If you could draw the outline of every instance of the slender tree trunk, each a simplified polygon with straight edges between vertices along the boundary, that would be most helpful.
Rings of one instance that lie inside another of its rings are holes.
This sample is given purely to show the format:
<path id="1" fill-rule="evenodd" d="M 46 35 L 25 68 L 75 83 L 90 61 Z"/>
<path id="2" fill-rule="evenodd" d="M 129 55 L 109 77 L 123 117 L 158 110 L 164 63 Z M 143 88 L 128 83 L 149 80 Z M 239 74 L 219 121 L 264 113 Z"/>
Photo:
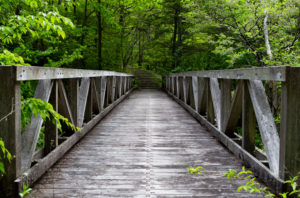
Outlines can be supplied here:
<path id="1" fill-rule="evenodd" d="M 76 4 L 76 0 L 73 0 L 73 8 L 74 16 L 76 16 L 77 10 Z"/>
<path id="2" fill-rule="evenodd" d="M 142 30 L 138 29 L 138 35 L 139 33 L 138 38 L 138 43 L 139 41 L 138 48 L 139 48 L 138 51 L 138 66 L 141 67 L 142 65 L 142 63 L 143 59 L 142 61 L 143 56 L 142 58 L 143 54 L 142 48 L 141 44 L 142 46 L 141 41 L 142 43 L 141 38 L 142 40 L 141 35 L 141 31 Z"/>
<path id="3" fill-rule="evenodd" d="M 268 17 L 268 13 L 267 11 L 264 19 L 264 23 L 263 28 L 264 26 L 264 32 L 265 42 L 267 54 L 270 60 L 272 60 L 273 57 L 270 44 L 269 41 L 268 26 L 267 27 Z"/>
<path id="4" fill-rule="evenodd" d="M 98 69 L 101 70 L 102 68 L 102 22 L 101 11 L 99 10 L 97 10 L 97 21 L 98 37 L 97 43 L 98 65 Z M 101 0 L 98 0 L 98 4 L 100 5 L 101 4 Z"/>
<path id="5" fill-rule="evenodd" d="M 175 8 L 174 21 L 173 39 L 172 40 L 172 52 L 173 62 L 172 66 L 174 69 L 177 65 L 176 66 L 177 60 L 176 60 L 177 58 L 176 52 L 177 50 L 177 38 L 178 22 L 178 14 L 179 16 L 178 10 L 179 9 Z"/>

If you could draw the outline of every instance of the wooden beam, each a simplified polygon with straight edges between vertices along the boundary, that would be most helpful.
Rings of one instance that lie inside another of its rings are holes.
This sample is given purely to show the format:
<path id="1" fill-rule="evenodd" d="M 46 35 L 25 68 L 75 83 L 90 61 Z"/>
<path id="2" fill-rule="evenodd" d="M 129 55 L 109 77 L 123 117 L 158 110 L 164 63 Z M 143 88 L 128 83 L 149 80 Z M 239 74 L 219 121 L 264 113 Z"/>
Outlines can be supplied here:
<path id="1" fill-rule="evenodd" d="M 88 78 L 82 78 L 79 91 L 78 112 L 78 127 L 81 127 L 83 123 L 84 119 L 84 118 L 88 96 L 90 85 L 90 79 Z"/>
<path id="2" fill-rule="evenodd" d="M 73 125 L 75 124 L 73 118 L 71 109 L 69 104 L 68 99 L 64 85 L 61 79 L 57 81 L 58 85 L 58 112 L 69 120 Z"/>
<path id="3" fill-rule="evenodd" d="M 180 73 L 169 75 L 170 76 L 177 76 L 175 77 L 182 76 L 196 76 L 204 78 L 218 78 L 227 79 L 256 80 L 260 80 L 281 81 L 285 81 L 286 79 L 286 67 L 282 66 L 283 67 L 257 67 L 242 69 L 217 70 L 197 71 L 195 71 Z"/>
<path id="4" fill-rule="evenodd" d="M 281 115 L 280 138 L 280 177 L 285 180 L 290 178 L 296 176 L 300 169 L 300 83 L 300 71 L 299 67 L 287 67 L 287 82 L 282 83 L 281 104 Z"/>
<path id="5" fill-rule="evenodd" d="M 227 118 L 226 124 L 224 130 L 226 135 L 231 136 L 229 137 L 234 137 L 235 135 L 234 136 L 235 129 L 240 118 L 241 118 L 242 108 L 242 104 L 243 88 L 243 84 L 244 84 L 243 80 L 240 80 L 238 83 L 233 99 L 229 116 Z"/>
<path id="6" fill-rule="evenodd" d="M 79 92 L 79 79 L 69 79 L 68 99 L 70 107 L 72 111 L 72 115 L 73 119 L 75 125 L 78 126 L 78 110 Z"/>
<path id="7" fill-rule="evenodd" d="M 52 121 L 53 117 L 50 117 L 51 120 L 47 119 L 45 122 L 45 132 L 44 130 L 45 137 L 44 142 L 45 140 L 44 153 L 46 155 L 56 148 L 58 145 L 58 132 L 57 123 L 56 121 L 54 125 Z M 52 91 L 50 96 L 49 103 L 52 104 L 53 108 L 56 112 L 58 112 L 58 108 L 59 104 L 58 105 L 59 93 L 59 89 L 58 80 L 54 80 L 53 85 Z"/>
<path id="8" fill-rule="evenodd" d="M 122 73 L 109 71 L 95 70 L 69 69 L 62 68 L 42 67 L 38 67 L 34 66 L 30 67 L 26 66 L 7 66 L 10 67 L 15 67 L 17 71 L 16 78 L 17 76 L 17 81 L 35 80 L 56 79 L 60 79 L 81 78 L 99 77 L 106 76 L 132 76 L 134 75 Z"/>
<path id="9" fill-rule="evenodd" d="M 279 142 L 279 138 L 274 120 L 268 101 L 265 91 L 264 87 L 261 81 L 257 80 L 251 80 L 247 82 L 254 110 L 262 139 L 269 163 L 270 168 L 273 173 L 277 176 L 279 175 L 279 151 L 280 147 Z"/>
<path id="10" fill-rule="evenodd" d="M 198 77 L 193 76 L 192 79 L 192 88 L 194 99 L 194 108 L 198 113 L 199 101 L 199 90 Z M 174 94 L 173 91 L 172 94 Z"/>
<path id="11" fill-rule="evenodd" d="M 221 118 L 220 127 L 220 131 L 225 132 L 226 123 L 229 115 L 230 114 L 231 100 L 231 81 L 233 80 L 227 79 L 221 79 L 221 94 L 220 98 L 221 102 L 220 107 L 220 120 Z"/>
<path id="12" fill-rule="evenodd" d="M 101 110 L 104 109 L 105 100 L 107 84 L 107 77 L 101 77 L 101 103 L 100 101 L 101 106 Z M 124 78 L 123 80 L 122 82 L 124 82 Z M 121 77 L 123 78 L 125 77 Z"/>
<path id="13" fill-rule="evenodd" d="M 256 124 L 255 115 L 248 88 L 246 83 L 244 83 L 243 90 L 243 102 L 242 121 L 242 147 L 251 154 L 253 155 L 255 150 L 255 142 L 256 128 Z"/>
<path id="14" fill-rule="evenodd" d="M 31 119 L 31 123 L 26 127 L 22 134 L 22 172 L 26 171 L 31 165 L 32 158 L 35 150 L 39 135 L 43 120 L 40 116 L 36 117 L 33 115 Z M 50 80 L 43 80 L 39 81 L 36 89 L 34 97 L 45 101 L 48 102 L 53 84 Z"/>
<path id="15" fill-rule="evenodd" d="M 6 174 L 2 178 L 0 181 L 0 197 L 6 198 L 7 197 L 18 197 L 18 191 L 17 187 L 14 182 L 15 178 L 19 177 L 21 174 L 21 104 L 20 83 L 16 81 L 16 67 L 6 67 L 0 66 L 0 78 L 2 81 L 0 85 L 0 137 L 4 142 L 6 147 L 9 151 L 13 157 L 10 163 L 6 160 L 3 160 L 4 162 Z"/>
<path id="16" fill-rule="evenodd" d="M 198 112 L 202 115 L 204 115 L 206 111 L 207 98 L 208 80 L 209 79 L 203 78 L 199 78 L 198 76 L 198 86 L 199 90 L 198 95 L 199 93 L 198 100 Z"/>
<path id="17" fill-rule="evenodd" d="M 210 89 L 212 100 L 214 111 L 215 116 L 216 118 L 216 122 L 219 129 L 220 129 L 221 125 L 221 94 L 219 85 L 218 80 L 219 79 L 214 78 L 210 78 Z"/>

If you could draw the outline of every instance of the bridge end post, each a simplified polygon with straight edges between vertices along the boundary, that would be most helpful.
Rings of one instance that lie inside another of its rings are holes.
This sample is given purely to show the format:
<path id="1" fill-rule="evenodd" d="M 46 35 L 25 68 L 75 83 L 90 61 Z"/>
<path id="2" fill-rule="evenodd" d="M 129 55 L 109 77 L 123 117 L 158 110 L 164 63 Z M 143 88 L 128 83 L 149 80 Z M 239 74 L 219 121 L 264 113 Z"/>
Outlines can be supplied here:
<path id="1" fill-rule="evenodd" d="M 0 176 L 0 197 L 17 197 L 19 190 L 17 184 L 13 181 L 21 175 L 21 104 L 20 83 L 16 79 L 17 75 L 16 72 L 17 68 L 14 66 L 2 66 L 0 69 L 0 78 L 2 81 L 0 84 L 0 137 L 4 141 L 6 149 L 11 153 L 12 159 L 10 163 L 6 158 L 4 160 L 2 151 L 0 152 L 5 168 L 5 172 L 4 176 Z"/>
<path id="2" fill-rule="evenodd" d="M 281 115 L 280 138 L 280 147 L 279 174 L 282 179 L 286 180 L 291 176 L 295 176 L 300 170 L 300 67 L 286 67 L 286 81 L 282 83 L 282 88 L 281 99 L 282 97 L 281 106 Z"/>

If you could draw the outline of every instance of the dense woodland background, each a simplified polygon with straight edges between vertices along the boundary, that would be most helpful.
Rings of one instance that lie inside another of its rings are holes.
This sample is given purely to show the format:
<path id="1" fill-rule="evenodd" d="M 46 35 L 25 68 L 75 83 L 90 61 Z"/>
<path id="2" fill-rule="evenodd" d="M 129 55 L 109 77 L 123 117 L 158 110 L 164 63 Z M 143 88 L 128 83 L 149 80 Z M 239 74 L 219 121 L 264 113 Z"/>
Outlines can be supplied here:
<path id="1" fill-rule="evenodd" d="M 300 65 L 300 49 L 298 40 L 300 36 L 300 0 L 294 0 L 155 0 L 0 0 L 0 65 L 9 65 L 16 64 L 23 65 L 96 69 L 124 71 L 130 66 L 138 66 L 163 73 L 192 70 L 217 69 L 256 66 L 281 65 Z"/>

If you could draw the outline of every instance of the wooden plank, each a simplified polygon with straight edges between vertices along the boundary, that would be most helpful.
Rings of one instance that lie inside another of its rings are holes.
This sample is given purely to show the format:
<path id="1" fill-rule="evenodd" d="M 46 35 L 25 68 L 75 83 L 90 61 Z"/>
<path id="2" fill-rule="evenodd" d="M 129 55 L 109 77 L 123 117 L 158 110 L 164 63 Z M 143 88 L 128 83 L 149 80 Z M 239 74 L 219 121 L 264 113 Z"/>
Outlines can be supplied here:
<path id="1" fill-rule="evenodd" d="M 22 134 L 22 172 L 23 172 L 28 169 L 31 165 L 31 161 L 35 150 L 39 135 L 43 120 L 40 116 L 36 117 L 33 115 L 31 119 L 31 123 L 26 127 Z M 40 80 L 38 84 L 35 93 L 34 97 L 45 101 L 48 102 L 53 84 L 50 80 Z"/>
<path id="2" fill-rule="evenodd" d="M 248 88 L 246 83 L 244 83 L 243 90 L 243 102 L 242 121 L 242 147 L 251 154 L 253 155 L 255 150 L 255 144 L 256 126 L 256 122 L 255 115 Z"/>
<path id="3" fill-rule="evenodd" d="M 198 113 L 199 105 L 199 90 L 198 77 L 193 76 L 192 79 L 192 88 L 194 99 L 194 108 Z M 173 91 L 172 93 L 174 94 Z"/>
<path id="4" fill-rule="evenodd" d="M 215 122 L 215 113 L 212 98 L 211 88 L 210 87 L 211 81 L 208 80 L 207 84 L 206 82 L 206 110 L 207 120 L 213 124 L 214 126 Z"/>
<path id="5" fill-rule="evenodd" d="M 230 110 L 230 113 L 228 117 L 226 122 L 226 126 L 224 130 L 226 135 L 231 136 L 229 137 L 234 137 L 235 135 L 234 136 L 235 129 L 240 118 L 241 118 L 242 108 L 242 104 L 243 88 L 243 84 L 244 84 L 243 80 L 240 80 L 238 83 L 233 99 Z"/>
<path id="6" fill-rule="evenodd" d="M 92 78 L 91 81 L 91 86 L 92 102 L 92 112 L 96 114 L 97 114 L 101 111 L 100 102 L 100 98 L 98 94 L 99 94 L 97 89 L 99 88 L 96 86 L 96 82 L 99 82 L 94 79 L 96 78 Z M 101 84 L 101 81 L 100 82 Z"/>
<path id="7" fill-rule="evenodd" d="M 15 178 L 19 177 L 21 174 L 21 104 L 20 83 L 16 81 L 16 67 L 6 67 L 0 66 L 0 78 L 2 81 L 0 85 L 0 137 L 5 142 L 5 146 L 14 157 L 10 163 L 6 160 L 4 160 L 5 169 L 6 173 L 0 181 L 0 197 L 18 197 L 18 191 L 17 187 L 14 183 Z"/>
<path id="8" fill-rule="evenodd" d="M 123 91 L 123 85 L 122 87 L 123 81 L 123 77 L 119 77 L 119 84 L 118 82 L 119 86 L 119 92 L 118 90 L 119 94 L 119 96 L 120 98 L 123 94 L 122 89 Z"/>
<path id="9" fill-rule="evenodd" d="M 178 76 L 176 78 L 176 95 L 179 99 L 180 97 L 180 84 L 179 80 L 180 80 Z"/>
<path id="10" fill-rule="evenodd" d="M 101 110 L 104 109 L 105 100 L 106 96 L 105 98 L 106 93 L 107 83 L 107 77 L 101 77 L 101 103 L 100 101 L 101 106 Z M 123 80 L 122 82 L 124 82 L 124 78 Z M 125 77 L 121 77 L 123 78 Z"/>
<path id="11" fill-rule="evenodd" d="M 79 79 L 71 79 L 67 80 L 69 81 L 68 98 L 69 104 L 72 111 L 72 115 L 74 124 L 77 126 L 78 126 L 78 109 L 79 91 Z"/>
<path id="12" fill-rule="evenodd" d="M 200 78 L 198 77 L 199 96 L 198 97 L 198 112 L 202 115 L 204 115 L 206 111 L 207 97 L 208 79 L 202 78 Z"/>
<path id="13" fill-rule="evenodd" d="M 45 122 L 45 129 L 44 133 L 45 137 L 44 142 L 45 140 L 44 150 L 44 154 L 47 155 L 48 154 L 58 146 L 58 132 L 57 123 L 56 121 L 54 125 L 52 121 L 53 117 L 52 116 L 50 121 L 48 118 Z M 50 97 L 49 102 L 53 107 L 53 108 L 57 113 L 58 111 L 59 105 L 58 101 L 59 97 L 59 87 L 58 80 L 54 80 L 53 82 L 53 86 Z"/>
<path id="14" fill-rule="evenodd" d="M 52 166 L 71 149 L 73 145 L 74 145 L 88 133 L 93 127 L 109 113 L 120 103 L 130 94 L 132 90 L 131 90 L 117 100 L 103 111 L 95 117 L 88 123 L 84 126 L 80 132 L 75 133 L 44 158 L 42 159 L 36 164 L 31 168 L 25 172 L 24 172 L 22 176 L 18 175 L 18 178 L 14 182 L 18 185 L 19 189 L 22 189 L 23 184 L 30 185 L 31 185 L 36 181 Z"/>
<path id="15" fill-rule="evenodd" d="M 6 66 L 9 67 L 15 67 L 17 71 L 17 81 L 32 80 L 56 79 L 77 78 L 99 77 L 104 76 L 132 76 L 134 75 L 122 73 L 109 71 L 95 70 L 70 69 L 61 68 L 41 67 L 31 66 L 33 67 L 23 66 Z"/>
<path id="16" fill-rule="evenodd" d="M 114 75 L 112 78 L 112 88 L 111 97 L 111 101 L 114 102 L 116 98 L 116 78 Z M 130 85 L 130 80 L 128 80 L 128 88 Z"/>
<path id="17" fill-rule="evenodd" d="M 84 114 L 84 123 L 88 123 L 92 118 L 93 110 L 93 104 L 92 89 L 92 79 L 91 81 L 90 88 L 88 94 L 86 105 L 85 111 Z"/>
<path id="18" fill-rule="evenodd" d="M 219 79 L 214 78 L 210 78 L 210 89 L 212 100 L 214 111 L 215 116 L 216 118 L 216 122 L 219 129 L 220 129 L 221 125 L 221 94 L 219 85 L 218 80 Z"/>
<path id="19" fill-rule="evenodd" d="M 221 130 L 219 131 L 225 132 L 226 123 L 229 115 L 230 114 L 231 100 L 231 82 L 232 80 L 225 79 L 221 79 L 221 92 L 220 101 L 221 99 L 220 106 L 220 120 L 221 120 L 220 124 L 221 124 L 219 129 Z"/>
<path id="20" fill-rule="evenodd" d="M 90 85 L 90 79 L 88 78 L 82 78 L 79 91 L 78 106 L 78 127 L 81 127 L 83 123 L 84 119 L 84 118 L 88 96 Z"/>
<path id="21" fill-rule="evenodd" d="M 127 82 L 128 78 L 126 77 L 124 77 L 123 80 L 123 87 L 124 95 L 127 91 Z"/>
<path id="22" fill-rule="evenodd" d="M 256 173 L 254 174 L 270 187 L 277 193 L 281 193 L 283 190 L 285 185 L 283 180 L 281 179 L 271 171 L 269 169 L 253 156 L 242 148 L 242 147 L 235 142 L 225 134 L 218 129 L 206 119 L 193 109 L 174 96 L 169 92 L 167 92 L 173 99 L 183 107 L 196 119 L 211 132 L 214 137 L 215 137 L 225 146 L 236 156 L 242 160 L 246 167 L 248 167 Z"/>
<path id="23" fill-rule="evenodd" d="M 106 86 L 106 91 L 105 98 L 104 107 L 107 107 L 110 103 L 111 105 L 111 99 L 112 85 L 112 81 L 111 77 L 107 77 Z M 127 85 L 126 87 L 126 82 L 125 80 L 124 90 L 126 91 L 127 87 L 126 89 Z"/>
<path id="24" fill-rule="evenodd" d="M 279 175 L 279 151 L 280 147 L 279 142 L 279 138 L 272 114 L 265 91 L 264 87 L 261 81 L 257 80 L 251 80 L 247 83 L 248 85 L 249 91 L 254 109 L 262 140 L 265 148 L 271 171 L 277 176 Z"/>
<path id="25" fill-rule="evenodd" d="M 171 91 L 174 95 L 175 93 L 175 78 L 173 77 L 171 77 Z"/>
<path id="26" fill-rule="evenodd" d="M 257 67 L 242 69 L 238 69 L 218 70 L 196 71 L 187 72 L 174 74 L 168 76 L 177 76 L 175 77 L 182 76 L 196 76 L 204 78 L 218 78 L 227 79 L 256 80 L 260 80 L 281 81 L 285 81 L 286 79 L 286 69 L 285 65 L 280 67 Z"/>
<path id="27" fill-rule="evenodd" d="M 187 104 L 188 92 L 188 81 L 185 76 L 184 78 L 183 76 L 182 81 L 182 94 L 183 98 L 182 96 L 183 101 Z"/>
<path id="28" fill-rule="evenodd" d="M 300 88 L 299 84 L 300 80 L 300 72 L 299 67 L 287 67 L 287 82 L 282 83 L 281 104 L 281 115 L 280 138 L 280 161 L 279 159 L 280 167 L 280 177 L 285 180 L 289 179 L 291 175 L 292 177 L 296 176 L 300 169 L 300 143 L 300 134 L 299 136 L 300 128 L 300 110 Z"/>
<path id="29" fill-rule="evenodd" d="M 69 104 L 68 99 L 64 85 L 62 81 L 63 80 L 58 80 L 58 112 L 69 120 L 73 125 L 75 124 L 73 118 L 71 109 Z"/>

